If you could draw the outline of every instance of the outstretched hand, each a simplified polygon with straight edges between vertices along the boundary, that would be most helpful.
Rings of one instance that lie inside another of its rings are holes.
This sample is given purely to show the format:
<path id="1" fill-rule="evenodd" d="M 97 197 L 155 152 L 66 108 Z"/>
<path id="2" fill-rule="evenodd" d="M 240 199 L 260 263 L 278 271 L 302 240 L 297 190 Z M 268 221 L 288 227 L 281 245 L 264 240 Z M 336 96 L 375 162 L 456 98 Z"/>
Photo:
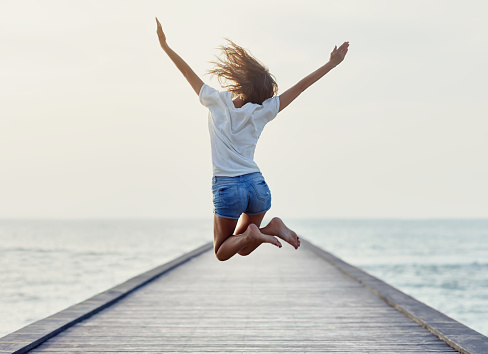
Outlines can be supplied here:
<path id="1" fill-rule="evenodd" d="M 344 60 L 345 56 L 347 53 L 349 45 L 349 42 L 344 42 L 338 49 L 336 45 L 335 47 L 331 53 L 329 62 L 335 66 L 339 64 Z"/>
<path id="2" fill-rule="evenodd" d="M 156 16 L 157 28 L 157 34 L 161 45 L 166 44 L 166 37 L 162 29 L 162 27 L 159 21 Z"/>

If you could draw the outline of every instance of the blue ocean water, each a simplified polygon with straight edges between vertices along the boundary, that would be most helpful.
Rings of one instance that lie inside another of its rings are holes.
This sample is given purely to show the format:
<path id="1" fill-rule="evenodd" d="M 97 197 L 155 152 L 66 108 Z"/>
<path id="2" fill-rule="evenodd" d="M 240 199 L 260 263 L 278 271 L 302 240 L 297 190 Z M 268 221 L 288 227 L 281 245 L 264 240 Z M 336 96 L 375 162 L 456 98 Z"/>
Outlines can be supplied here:
<path id="1" fill-rule="evenodd" d="M 166 262 L 211 240 L 212 236 L 212 219 L 200 220 L 0 220 L 0 337 L 94 295 L 154 267 Z M 284 220 L 303 237 L 349 262 L 364 269 L 394 286 L 480 332 L 488 336 L 488 231 L 488 220 L 340 220 L 317 219 L 313 220 Z"/>

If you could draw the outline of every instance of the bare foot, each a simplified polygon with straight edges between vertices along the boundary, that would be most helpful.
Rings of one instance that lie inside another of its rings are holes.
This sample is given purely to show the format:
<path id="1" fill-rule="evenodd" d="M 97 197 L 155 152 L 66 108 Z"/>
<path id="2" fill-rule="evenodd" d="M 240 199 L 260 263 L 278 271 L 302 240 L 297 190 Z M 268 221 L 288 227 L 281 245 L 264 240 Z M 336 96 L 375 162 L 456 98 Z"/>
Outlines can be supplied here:
<path id="1" fill-rule="evenodd" d="M 250 224 L 247 229 L 243 234 L 243 236 L 247 236 L 249 238 L 249 242 L 251 243 L 255 243 L 259 244 L 264 243 L 270 243 L 280 248 L 282 247 L 281 243 L 273 236 L 263 234 L 255 224 Z"/>
<path id="2" fill-rule="evenodd" d="M 288 228 L 280 218 L 274 217 L 266 227 L 262 230 L 268 233 L 276 236 L 280 238 L 291 245 L 296 249 L 300 246 L 300 240 L 297 234 L 293 231 Z"/>

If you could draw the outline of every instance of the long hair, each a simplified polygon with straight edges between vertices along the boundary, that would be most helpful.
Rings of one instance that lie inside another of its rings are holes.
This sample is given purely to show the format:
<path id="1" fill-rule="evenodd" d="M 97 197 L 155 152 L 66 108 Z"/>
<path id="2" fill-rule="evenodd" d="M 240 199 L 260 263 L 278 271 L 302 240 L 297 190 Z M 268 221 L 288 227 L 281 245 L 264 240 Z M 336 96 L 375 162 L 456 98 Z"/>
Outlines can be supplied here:
<path id="1" fill-rule="evenodd" d="M 268 69 L 243 48 L 237 45 L 229 39 L 226 39 L 228 43 L 219 47 L 222 53 L 221 57 L 217 57 L 217 61 L 210 62 L 216 67 L 208 71 L 211 75 L 216 75 L 220 84 L 236 97 L 240 97 L 244 103 L 250 102 L 260 104 L 267 99 L 272 97 L 278 92 L 278 87 L 274 77 L 270 74 Z"/>

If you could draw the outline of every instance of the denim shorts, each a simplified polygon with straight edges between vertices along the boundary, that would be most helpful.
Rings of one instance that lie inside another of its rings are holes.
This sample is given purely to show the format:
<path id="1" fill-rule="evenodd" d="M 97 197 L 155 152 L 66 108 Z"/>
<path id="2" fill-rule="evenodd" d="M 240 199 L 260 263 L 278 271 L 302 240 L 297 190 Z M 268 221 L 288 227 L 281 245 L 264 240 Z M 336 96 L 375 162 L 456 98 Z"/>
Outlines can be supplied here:
<path id="1" fill-rule="evenodd" d="M 216 215 L 223 218 L 238 219 L 242 213 L 249 215 L 254 215 L 263 213 L 267 211 L 271 208 L 271 194 L 269 188 L 260 172 L 258 172 L 235 177 L 215 176 L 212 179 L 212 184 L 214 211 Z"/>

